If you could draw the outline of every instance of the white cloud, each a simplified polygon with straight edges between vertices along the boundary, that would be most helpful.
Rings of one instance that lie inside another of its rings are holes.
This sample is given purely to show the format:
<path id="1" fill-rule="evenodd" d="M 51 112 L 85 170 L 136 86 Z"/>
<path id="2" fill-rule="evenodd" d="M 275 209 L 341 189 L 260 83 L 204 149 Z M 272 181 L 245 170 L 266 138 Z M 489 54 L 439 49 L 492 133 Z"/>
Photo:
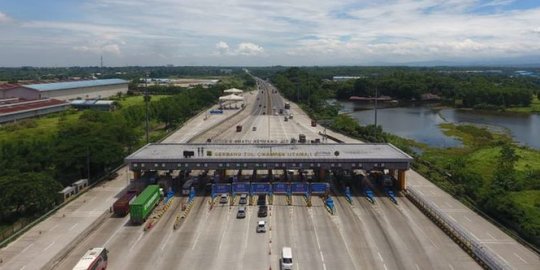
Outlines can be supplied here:
<path id="1" fill-rule="evenodd" d="M 117 44 L 107 44 L 103 45 L 87 45 L 77 46 L 73 47 L 74 50 L 80 52 L 86 53 L 101 54 L 105 53 L 106 54 L 120 55 L 121 53 L 120 46 Z"/>
<path id="2" fill-rule="evenodd" d="M 226 42 L 222 41 L 221 41 L 216 44 L 216 48 L 218 51 L 218 53 L 222 55 L 230 53 L 229 52 L 229 46 Z"/>
<path id="3" fill-rule="evenodd" d="M 0 23 L 6 23 L 12 21 L 12 20 L 9 16 L 4 13 L 0 11 Z"/>
<path id="4" fill-rule="evenodd" d="M 259 64 L 249 61 L 278 61 L 271 64 L 293 65 L 298 64 L 341 64 L 342 59 L 352 62 L 370 61 L 375 62 L 400 62 L 420 59 L 435 60 L 505 58 L 516 56 L 540 55 L 540 7 L 508 11 L 512 0 L 480 1 L 464 0 L 379 1 L 359 0 L 324 1 L 316 0 L 277 1 L 273 0 L 242 0 L 217 2 L 213 0 L 153 0 L 150 6 L 146 0 L 88 0 L 78 12 L 85 12 L 77 20 L 69 22 L 55 19 L 36 21 L 22 20 L 11 27 L 1 27 L 0 44 L 9 44 L 12 50 L 22 51 L 32 46 L 45 52 L 49 50 L 75 49 L 79 52 L 108 53 L 119 57 L 109 59 L 108 63 L 122 64 L 121 60 L 127 58 L 133 59 L 143 65 L 161 58 L 164 64 L 175 64 L 196 63 L 209 65 L 218 64 Z M 11 19 L 0 11 L 0 23 Z M 12 64 L 19 60 L 15 57 L 11 57 Z"/>
<path id="5" fill-rule="evenodd" d="M 223 41 L 219 41 L 215 46 L 217 50 L 217 54 L 220 55 L 239 56 L 237 55 L 246 56 L 255 56 L 260 55 L 264 53 L 264 49 L 260 46 L 251 42 L 243 42 L 239 43 L 236 49 L 232 50 L 229 45 L 225 42 Z"/>
<path id="6" fill-rule="evenodd" d="M 238 45 L 238 49 L 236 50 L 237 54 L 241 55 L 252 56 L 259 55 L 263 53 L 264 51 L 263 47 L 260 46 L 256 44 L 249 42 L 243 42 Z"/>

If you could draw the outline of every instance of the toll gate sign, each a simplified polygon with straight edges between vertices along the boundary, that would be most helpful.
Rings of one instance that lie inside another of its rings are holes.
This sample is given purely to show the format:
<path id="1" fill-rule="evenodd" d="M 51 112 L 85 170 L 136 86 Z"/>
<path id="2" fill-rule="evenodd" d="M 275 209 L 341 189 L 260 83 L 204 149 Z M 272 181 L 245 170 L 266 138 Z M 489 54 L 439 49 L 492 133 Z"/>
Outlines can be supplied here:
<path id="1" fill-rule="evenodd" d="M 308 183 L 304 183 L 294 182 L 295 183 L 291 183 L 291 192 L 294 194 L 304 194 L 308 192 L 309 188 L 309 187 Z"/>
<path id="2" fill-rule="evenodd" d="M 272 187 L 273 188 L 272 190 L 274 194 L 288 194 L 290 189 L 290 185 L 287 183 L 274 183 Z"/>
<path id="3" fill-rule="evenodd" d="M 329 188 L 329 184 L 327 183 L 311 183 L 311 193 L 314 194 L 324 194 L 328 192 Z"/>
<path id="4" fill-rule="evenodd" d="M 212 185 L 212 191 L 214 194 L 229 193 L 231 192 L 231 188 L 230 184 L 217 183 Z"/>
<path id="5" fill-rule="evenodd" d="M 250 189 L 250 184 L 248 183 L 233 183 L 232 185 L 232 189 L 233 193 L 249 193 Z"/>
<path id="6" fill-rule="evenodd" d="M 269 193 L 271 190 L 271 185 L 268 183 L 252 183 L 251 186 L 251 193 L 254 194 Z"/>

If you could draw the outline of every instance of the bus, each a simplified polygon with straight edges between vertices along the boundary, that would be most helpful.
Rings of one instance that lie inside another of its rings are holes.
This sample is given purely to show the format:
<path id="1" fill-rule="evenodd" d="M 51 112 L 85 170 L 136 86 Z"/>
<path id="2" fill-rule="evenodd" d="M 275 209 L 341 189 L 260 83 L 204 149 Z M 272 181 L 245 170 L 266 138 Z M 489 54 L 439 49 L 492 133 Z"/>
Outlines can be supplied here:
<path id="1" fill-rule="evenodd" d="M 87 251 L 84 255 L 75 266 L 72 270 L 103 270 L 107 268 L 108 260 L 108 250 L 102 246 L 98 248 L 93 248 Z"/>

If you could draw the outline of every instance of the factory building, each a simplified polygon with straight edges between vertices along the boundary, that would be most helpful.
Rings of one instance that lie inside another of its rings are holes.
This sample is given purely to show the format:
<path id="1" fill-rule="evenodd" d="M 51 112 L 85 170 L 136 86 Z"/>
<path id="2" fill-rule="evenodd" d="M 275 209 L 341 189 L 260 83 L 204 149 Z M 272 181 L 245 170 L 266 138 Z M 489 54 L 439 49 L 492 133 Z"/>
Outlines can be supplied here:
<path id="1" fill-rule="evenodd" d="M 104 79 L 100 80 L 88 80 L 64 82 L 50 83 L 23 85 L 18 93 L 27 95 L 26 89 L 31 89 L 35 91 L 35 99 L 50 98 L 63 100 L 84 99 L 98 99 L 113 96 L 119 93 L 127 94 L 128 86 L 128 81 L 120 79 Z"/>
<path id="2" fill-rule="evenodd" d="M 19 120 L 28 118 L 37 117 L 48 114 L 63 111 L 70 107 L 70 104 L 64 101 L 55 99 L 27 100 L 23 100 L 16 98 L 9 98 L 7 99 L 0 99 L 0 124 L 8 122 L 13 122 Z"/>

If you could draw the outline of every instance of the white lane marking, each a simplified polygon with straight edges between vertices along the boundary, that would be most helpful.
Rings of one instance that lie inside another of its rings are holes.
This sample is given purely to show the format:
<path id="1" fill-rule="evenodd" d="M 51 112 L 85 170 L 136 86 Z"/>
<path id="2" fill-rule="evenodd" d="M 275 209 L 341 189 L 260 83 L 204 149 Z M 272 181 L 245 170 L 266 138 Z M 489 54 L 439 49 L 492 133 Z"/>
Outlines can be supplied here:
<path id="1" fill-rule="evenodd" d="M 162 252 L 165 248 L 165 247 L 169 241 L 170 239 L 170 237 L 173 231 L 171 229 L 170 231 L 166 237 L 166 239 L 163 243 L 161 247 Z"/>
<path id="2" fill-rule="evenodd" d="M 219 248 L 218 246 L 218 251 L 220 251 L 222 247 L 223 241 L 224 236 L 226 231 L 226 229 L 227 228 L 223 229 L 220 239 Z M 231 213 L 231 209 L 228 209 L 227 220 L 226 224 L 230 223 L 229 222 L 230 216 L 231 216 L 230 211 Z"/>
<path id="3" fill-rule="evenodd" d="M 32 246 L 35 244 L 33 243 L 30 244 L 21 251 L 21 253 L 23 253 Z"/>
<path id="4" fill-rule="evenodd" d="M 387 270 L 388 270 L 387 266 L 385 265 L 387 264 L 383 264 L 384 269 Z"/>
<path id="5" fill-rule="evenodd" d="M 472 220 L 466 216 L 463 217 L 467 220 L 467 221 L 472 222 Z"/>
<path id="6" fill-rule="evenodd" d="M 513 253 L 514 255 L 526 264 L 527 264 L 529 263 L 520 256 L 516 253 Z"/>
<path id="7" fill-rule="evenodd" d="M 197 234 L 194 240 L 194 242 L 192 246 L 192 249 L 193 251 L 198 242 L 198 240 L 201 234 L 202 228 L 201 230 L 202 226 L 197 226 Z M 205 220 L 208 220 L 209 212 L 209 210 L 206 214 L 206 216 Z"/>
<path id="8" fill-rule="evenodd" d="M 137 244 L 142 238 L 144 234 L 144 232 L 141 232 L 138 238 L 137 239 L 130 248 L 129 252 L 131 252 L 131 251 Z"/>
<path id="9" fill-rule="evenodd" d="M 49 231 L 52 231 L 60 225 L 58 224 L 56 224 L 56 225 L 52 227 Z"/>
<path id="10" fill-rule="evenodd" d="M 488 232 L 486 232 L 487 235 L 494 240 L 497 240 L 495 237 Z"/>
<path id="11" fill-rule="evenodd" d="M 454 270 L 454 267 L 450 264 L 448 264 L 449 268 L 449 269 Z"/>
<path id="12" fill-rule="evenodd" d="M 453 220 L 453 221 L 457 223 L 457 221 L 454 217 L 449 214 L 448 213 L 448 217 Z"/>
<path id="13" fill-rule="evenodd" d="M 314 222 L 314 220 L 313 213 L 311 208 L 308 208 L 308 213 L 311 218 L 313 224 L 314 230 L 314 232 L 316 240 L 317 245 L 320 252 L 320 254 L 323 266 L 323 269 L 326 270 L 326 266 L 324 262 L 324 258 L 321 247 L 318 236 L 317 230 L 315 227 L 316 222 Z"/>
<path id="14" fill-rule="evenodd" d="M 43 251 L 45 251 L 49 249 L 49 248 L 55 244 L 55 241 L 51 242 L 48 246 L 43 249 Z"/>
<path id="15" fill-rule="evenodd" d="M 245 251 L 247 248 L 249 236 L 249 232 L 251 228 L 250 227 L 252 226 L 247 226 L 246 236 L 244 243 L 243 251 Z M 251 221 L 252 211 L 249 210 L 249 208 L 247 208 L 246 211 L 248 216 L 248 220 L 247 224 L 251 224 L 250 219 Z"/>
<path id="16" fill-rule="evenodd" d="M 475 234 L 470 231 L 469 232 L 476 240 L 480 241 L 480 240 Z"/>
<path id="17" fill-rule="evenodd" d="M 502 261 L 508 265 L 509 265 L 511 264 L 500 255 L 496 253 L 495 253 L 497 257 L 499 257 Z"/>
<path id="18" fill-rule="evenodd" d="M 439 248 L 438 247 L 435 243 L 431 238 L 432 237 L 428 237 L 429 240 L 435 248 Z"/>
<path id="19" fill-rule="evenodd" d="M 24 270 L 26 266 L 25 264 L 24 266 L 20 268 L 20 270 Z"/>
<path id="20" fill-rule="evenodd" d="M 77 223 L 73 225 L 67 230 L 69 231 L 73 230 L 79 223 Z"/>
<path id="21" fill-rule="evenodd" d="M 384 262 L 384 260 L 380 252 L 377 252 L 380 260 L 382 261 L 380 262 Z"/>
<path id="22" fill-rule="evenodd" d="M 433 201 L 430 202 L 438 208 L 441 208 Z"/>
<path id="23" fill-rule="evenodd" d="M 419 270 L 420 270 L 420 268 L 418 264 L 415 264 L 416 269 Z"/>
<path id="24" fill-rule="evenodd" d="M 123 229 L 123 227 L 121 224 L 116 231 L 111 235 L 103 245 L 105 247 L 107 247 L 108 244 L 112 239 L 114 237 L 119 233 L 119 231 Z M 75 225 L 77 225 L 76 223 Z"/>

